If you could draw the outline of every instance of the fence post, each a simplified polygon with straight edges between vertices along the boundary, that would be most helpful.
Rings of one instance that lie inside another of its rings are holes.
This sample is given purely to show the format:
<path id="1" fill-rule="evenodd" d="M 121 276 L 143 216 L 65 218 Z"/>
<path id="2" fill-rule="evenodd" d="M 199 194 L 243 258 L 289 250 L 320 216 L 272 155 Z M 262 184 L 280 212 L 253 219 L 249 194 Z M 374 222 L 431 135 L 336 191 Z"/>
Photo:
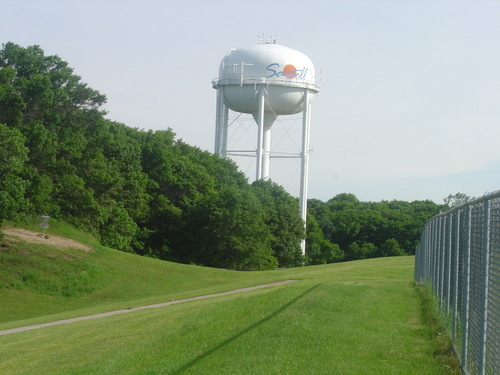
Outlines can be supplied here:
<path id="1" fill-rule="evenodd" d="M 431 257 L 431 275 L 432 289 L 433 287 L 432 293 L 437 297 L 438 290 L 437 286 L 438 272 L 438 253 L 437 244 L 438 232 L 437 227 L 438 219 L 433 219 L 431 225 L 432 229 L 431 244 L 431 248 L 430 246 L 432 252 Z"/>
<path id="2" fill-rule="evenodd" d="M 444 292 L 446 296 L 446 304 L 445 309 L 447 317 L 450 312 L 450 308 L 452 291 L 451 279 L 452 271 L 452 221 L 453 215 L 447 215 L 445 222 L 445 237 L 444 256 L 445 262 L 444 267 L 444 271 L 445 279 L 443 284 L 445 285 Z"/>
<path id="3" fill-rule="evenodd" d="M 441 216 L 439 219 L 439 242 L 438 246 L 439 254 L 439 276 L 438 280 L 439 293 L 438 298 L 439 296 L 439 307 L 442 311 L 443 305 L 442 307 L 444 295 L 444 276 L 445 268 L 444 270 L 445 258 L 445 227 L 446 229 L 445 221 L 445 217 Z"/>
<path id="4" fill-rule="evenodd" d="M 437 298 L 439 295 L 439 289 L 440 261 L 439 263 L 440 257 L 439 245 L 440 233 L 440 219 L 439 217 L 435 220 L 434 227 L 435 233 L 433 241 L 434 261 L 434 275 L 433 282 L 435 287 L 434 290 L 434 294 Z"/>
<path id="5" fill-rule="evenodd" d="M 481 332 L 479 356 L 480 363 L 478 367 L 480 375 L 485 375 L 486 349 L 487 330 L 488 312 L 488 303 L 489 281 L 489 270 L 490 236 L 490 200 L 488 199 L 483 202 L 484 225 L 485 225 L 483 233 L 483 266 L 483 276 L 482 294 L 482 311 L 483 313 L 481 317 Z"/>
<path id="6" fill-rule="evenodd" d="M 426 278 L 427 285 L 429 286 L 429 282 L 432 282 L 434 266 L 432 257 L 434 253 L 433 248 L 433 241 L 434 231 L 433 226 L 434 220 L 433 220 L 428 223 L 427 227 L 428 227 L 427 249 L 427 264 L 428 268 Z"/>
<path id="7" fill-rule="evenodd" d="M 426 236 L 425 259 L 426 259 L 424 279 L 428 287 L 429 285 L 429 280 L 431 280 L 432 274 L 432 261 L 431 257 L 432 251 L 432 237 L 433 233 L 432 228 L 432 222 L 431 222 L 426 225 Z"/>
<path id="8" fill-rule="evenodd" d="M 462 367 L 465 370 L 467 366 L 468 352 L 469 321 L 469 311 L 470 283 L 470 264 L 471 242 L 471 206 L 467 206 L 466 209 L 465 218 L 467 231 L 465 236 L 464 257 L 464 271 L 463 269 L 464 274 L 462 290 L 463 295 L 462 298 L 462 359 L 461 361 Z"/>
<path id="9" fill-rule="evenodd" d="M 425 262 L 426 232 L 426 228 L 425 226 L 421 236 L 420 241 L 415 251 L 415 263 L 414 276 L 415 282 L 419 285 L 421 285 L 424 279 Z"/>
<path id="10" fill-rule="evenodd" d="M 459 277 L 459 271 L 460 239 L 460 228 L 461 210 L 456 210 L 455 234 L 454 238 L 455 240 L 454 245 L 455 245 L 452 251 L 454 256 L 453 259 L 453 272 L 454 270 L 453 279 L 453 295 L 452 318 L 452 339 L 455 340 L 457 335 L 457 315 L 458 305 L 459 287 L 458 283 Z"/>

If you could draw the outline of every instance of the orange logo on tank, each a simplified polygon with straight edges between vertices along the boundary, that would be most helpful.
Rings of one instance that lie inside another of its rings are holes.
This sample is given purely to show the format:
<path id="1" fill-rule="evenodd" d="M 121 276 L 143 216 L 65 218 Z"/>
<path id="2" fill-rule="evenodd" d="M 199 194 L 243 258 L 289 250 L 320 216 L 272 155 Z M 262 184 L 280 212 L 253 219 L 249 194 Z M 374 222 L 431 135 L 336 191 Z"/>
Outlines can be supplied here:
<path id="1" fill-rule="evenodd" d="M 288 79 L 305 79 L 308 70 L 305 66 L 303 69 L 297 69 L 294 65 L 290 64 L 285 65 L 282 70 L 277 70 L 281 67 L 278 63 L 274 63 L 267 66 L 266 70 L 267 70 L 273 73 L 269 75 L 265 78 L 280 77 L 284 77 Z"/>

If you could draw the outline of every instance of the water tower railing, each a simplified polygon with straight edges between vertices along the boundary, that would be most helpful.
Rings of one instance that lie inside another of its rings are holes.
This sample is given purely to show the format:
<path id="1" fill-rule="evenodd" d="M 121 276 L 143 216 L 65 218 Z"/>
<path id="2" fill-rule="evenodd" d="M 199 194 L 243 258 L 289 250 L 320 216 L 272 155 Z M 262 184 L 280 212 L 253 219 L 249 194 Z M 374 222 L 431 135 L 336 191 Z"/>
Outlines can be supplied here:
<path id="1" fill-rule="evenodd" d="M 301 158 L 302 153 L 298 152 L 290 152 L 274 151 L 270 153 L 270 158 L 277 159 L 294 159 Z M 227 149 L 227 155 L 245 157 L 255 157 L 257 150 L 255 149 L 243 150 L 245 149 Z"/>
<path id="2" fill-rule="evenodd" d="M 227 75 L 222 78 L 216 78 L 212 80 L 212 84 L 213 88 L 218 88 L 216 87 L 223 86 L 236 85 L 240 86 L 247 85 L 253 85 L 255 86 L 265 84 L 270 85 L 289 87 L 305 88 L 319 93 L 320 87 L 320 83 L 316 81 L 306 80 L 300 80 L 284 78 L 276 78 L 268 79 L 260 77 L 252 77 L 244 76 L 240 74 L 235 74 L 233 75 Z"/>

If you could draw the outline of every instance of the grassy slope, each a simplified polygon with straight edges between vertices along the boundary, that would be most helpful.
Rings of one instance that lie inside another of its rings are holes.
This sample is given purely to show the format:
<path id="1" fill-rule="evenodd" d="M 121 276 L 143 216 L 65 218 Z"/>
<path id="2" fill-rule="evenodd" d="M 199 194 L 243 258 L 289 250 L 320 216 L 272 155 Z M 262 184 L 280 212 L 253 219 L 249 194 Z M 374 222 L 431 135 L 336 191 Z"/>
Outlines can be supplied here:
<path id="1" fill-rule="evenodd" d="M 172 264 L 98 248 L 96 252 L 86 255 L 86 261 L 95 264 L 99 281 L 93 292 L 72 297 L 54 296 L 44 297 L 31 291 L 3 290 L 0 295 L 4 321 L 11 321 L 0 325 L 0 329 L 9 328 L 24 322 L 11 320 L 16 309 L 27 309 L 20 317 L 46 321 L 56 316 L 39 316 L 61 312 L 59 316 L 82 314 L 87 312 L 197 295 L 285 279 L 300 279 L 296 283 L 207 300 L 191 302 L 158 309 L 140 311 L 112 317 L 31 331 L 0 337 L 0 374 L 234 374 L 447 374 L 438 356 L 434 329 L 424 324 L 419 294 L 411 282 L 414 258 L 408 257 L 380 259 L 269 272 L 235 272 Z M 11 299 L 12 306 L 5 309 L 5 296 Z"/>
<path id="2" fill-rule="evenodd" d="M 237 272 L 165 262 L 122 252 L 100 246 L 94 238 L 85 235 L 64 224 L 52 221 L 50 234 L 75 238 L 93 248 L 93 252 L 88 253 L 75 249 L 61 249 L 24 242 L 12 243 L 5 247 L 0 247 L 0 328 L 1 329 L 93 313 L 206 294 L 244 287 L 282 278 L 277 274 Z M 25 226 L 25 229 L 38 230 L 37 226 Z"/>

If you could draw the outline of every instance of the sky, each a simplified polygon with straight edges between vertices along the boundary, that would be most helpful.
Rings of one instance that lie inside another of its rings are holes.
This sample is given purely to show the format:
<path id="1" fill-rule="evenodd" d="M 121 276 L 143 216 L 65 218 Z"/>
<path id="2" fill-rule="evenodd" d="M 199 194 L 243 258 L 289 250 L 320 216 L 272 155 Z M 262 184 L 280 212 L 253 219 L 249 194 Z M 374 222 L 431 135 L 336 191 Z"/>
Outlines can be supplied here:
<path id="1" fill-rule="evenodd" d="M 276 38 L 277 43 L 303 52 L 311 59 L 321 80 L 321 90 L 313 100 L 311 114 L 311 150 L 309 169 L 309 197 L 326 201 L 341 193 L 352 193 L 363 201 L 402 200 L 409 201 L 429 199 L 441 204 L 446 196 L 460 192 L 475 198 L 500 189 L 500 0 L 441 1 L 437 0 L 346 1 L 324 0 L 249 1 L 231 0 L 0 0 L 0 43 L 12 42 L 24 47 L 37 44 L 49 55 L 57 55 L 67 62 L 87 85 L 107 96 L 106 117 L 134 128 L 149 130 L 172 129 L 178 138 L 191 145 L 214 152 L 216 93 L 210 82 L 217 77 L 220 62 L 230 48 L 248 47 L 258 43 L 259 37 Z M 291 116 L 281 116 L 273 126 L 273 150 L 281 151 L 280 147 L 299 152 L 301 121 Z M 300 159 L 272 159 L 270 177 L 295 196 L 299 195 Z M 244 142 L 256 146 L 256 125 L 245 119 L 237 123 L 230 142 Z M 255 174 L 255 159 L 234 159 L 252 182 Z"/>

